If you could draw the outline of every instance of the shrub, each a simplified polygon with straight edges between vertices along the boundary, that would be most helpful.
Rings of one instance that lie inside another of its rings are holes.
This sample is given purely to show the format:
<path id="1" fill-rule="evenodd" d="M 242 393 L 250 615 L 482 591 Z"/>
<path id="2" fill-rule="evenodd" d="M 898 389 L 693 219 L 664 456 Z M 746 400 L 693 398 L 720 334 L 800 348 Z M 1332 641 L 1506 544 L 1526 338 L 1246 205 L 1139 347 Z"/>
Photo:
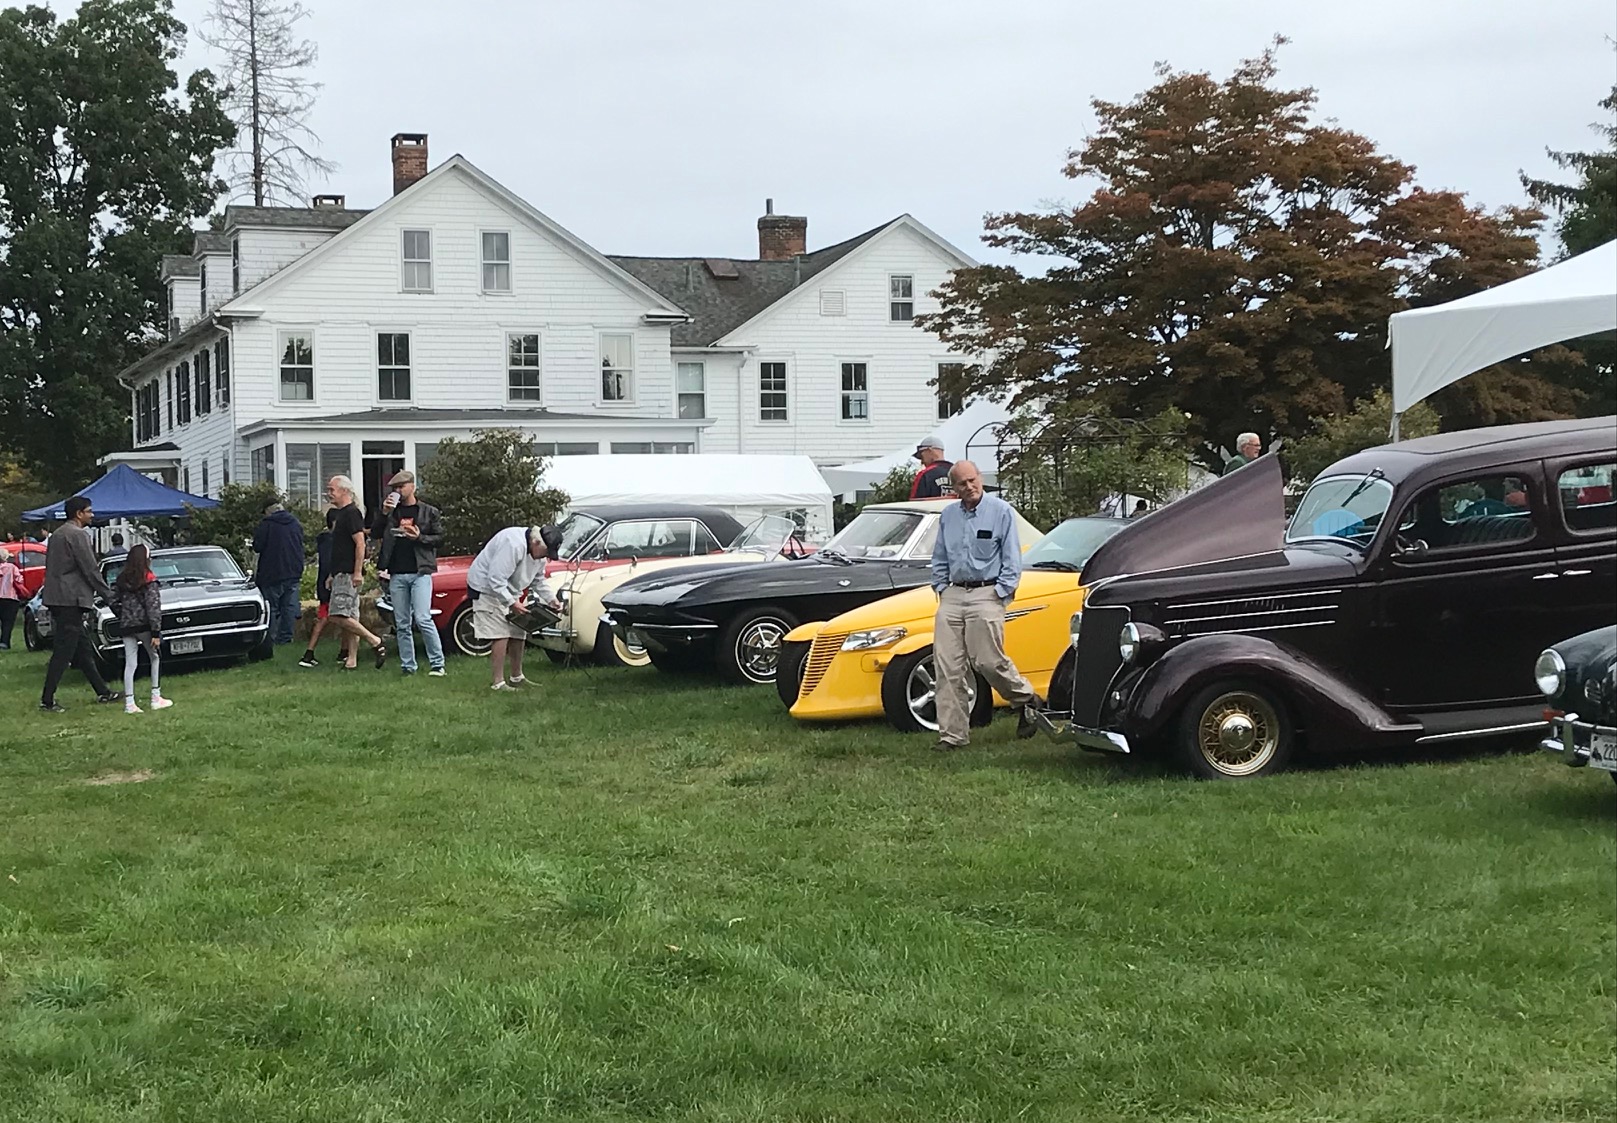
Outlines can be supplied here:
<path id="1" fill-rule="evenodd" d="M 533 441 L 517 429 L 493 429 L 476 432 L 471 440 L 447 438 L 439 443 L 435 457 L 422 469 L 420 485 L 423 496 L 442 511 L 446 538 L 440 554 L 475 554 L 498 531 L 516 525 L 538 525 L 553 521 L 569 500 L 564 492 L 543 487 L 543 475 L 548 459 L 536 453 Z"/>
<path id="2" fill-rule="evenodd" d="M 313 560 L 316 550 L 316 536 L 326 527 L 323 513 L 307 506 L 290 502 L 270 482 L 226 484 L 221 491 L 218 506 L 206 509 L 192 509 L 188 525 L 179 529 L 176 536 L 181 544 L 195 545 L 204 544 L 220 546 L 230 551 L 246 571 L 255 567 L 255 557 L 251 545 L 254 533 L 270 503 L 281 502 L 298 518 L 304 529 L 304 547 L 306 558 Z"/>
<path id="3" fill-rule="evenodd" d="M 1298 486 L 1305 486 L 1335 461 L 1372 447 L 1387 443 L 1392 413 L 1391 396 L 1385 389 L 1378 389 L 1368 398 L 1359 400 L 1348 412 L 1334 416 L 1312 418 L 1310 434 L 1286 445 L 1281 455 L 1289 476 Z M 1422 402 L 1405 412 L 1400 419 L 1401 439 L 1408 439 L 1435 434 L 1440 428 L 1440 417 L 1429 404 Z"/>

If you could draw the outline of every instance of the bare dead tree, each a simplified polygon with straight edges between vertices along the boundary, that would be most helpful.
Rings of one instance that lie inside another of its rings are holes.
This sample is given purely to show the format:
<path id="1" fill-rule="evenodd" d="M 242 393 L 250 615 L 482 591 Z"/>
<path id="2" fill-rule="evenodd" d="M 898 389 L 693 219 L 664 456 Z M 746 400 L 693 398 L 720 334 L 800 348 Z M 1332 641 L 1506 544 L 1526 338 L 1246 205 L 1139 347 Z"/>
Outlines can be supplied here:
<path id="1" fill-rule="evenodd" d="M 223 105 L 238 127 L 238 147 L 224 154 L 225 178 L 233 199 L 250 187 L 254 206 L 303 204 L 308 175 L 329 175 L 337 166 L 314 152 L 320 141 L 307 122 L 321 85 L 306 75 L 319 56 L 314 42 L 296 37 L 295 25 L 310 14 L 299 0 L 212 0 L 212 8 L 199 34 L 203 41 L 224 55 L 222 74 L 227 87 Z"/>

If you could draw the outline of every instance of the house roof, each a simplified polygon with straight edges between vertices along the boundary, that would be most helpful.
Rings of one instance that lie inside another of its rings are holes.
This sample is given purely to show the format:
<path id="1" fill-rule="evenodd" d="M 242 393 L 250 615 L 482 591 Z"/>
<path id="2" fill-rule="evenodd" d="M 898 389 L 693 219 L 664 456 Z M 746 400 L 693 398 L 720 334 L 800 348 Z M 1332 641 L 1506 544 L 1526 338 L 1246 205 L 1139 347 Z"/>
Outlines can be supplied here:
<path id="1" fill-rule="evenodd" d="M 307 208 L 281 207 L 260 207 L 232 205 L 225 208 L 224 224 L 226 231 L 241 226 L 344 229 L 362 219 L 370 211 L 331 207 Z"/>
<path id="2" fill-rule="evenodd" d="M 692 321 L 672 327 L 673 346 L 705 346 L 713 343 L 770 306 L 815 275 L 821 273 L 899 220 L 895 219 L 834 245 L 786 261 L 717 259 L 700 257 L 654 258 L 610 255 L 608 259 L 690 314 Z M 719 276 L 733 271 L 734 276 Z"/>
<path id="3" fill-rule="evenodd" d="M 165 281 L 178 277 L 198 277 L 200 272 L 200 264 L 190 255 L 168 254 L 161 258 L 160 280 Z"/>
<path id="4" fill-rule="evenodd" d="M 125 379 L 154 363 L 161 366 L 164 361 L 184 355 L 200 342 L 217 333 L 220 326 L 213 315 L 207 315 L 188 327 L 180 334 L 166 341 L 122 370 L 115 377 L 122 385 Z"/>
<path id="5" fill-rule="evenodd" d="M 221 254 L 230 252 L 231 246 L 231 240 L 226 234 L 210 231 L 200 231 L 195 234 L 193 254 L 198 255 L 209 253 Z"/>

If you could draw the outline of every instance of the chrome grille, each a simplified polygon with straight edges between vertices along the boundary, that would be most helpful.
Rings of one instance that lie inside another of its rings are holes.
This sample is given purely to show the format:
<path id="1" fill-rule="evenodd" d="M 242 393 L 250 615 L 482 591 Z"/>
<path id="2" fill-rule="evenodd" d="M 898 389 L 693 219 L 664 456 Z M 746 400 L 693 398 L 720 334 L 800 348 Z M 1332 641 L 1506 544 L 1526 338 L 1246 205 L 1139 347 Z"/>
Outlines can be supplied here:
<path id="1" fill-rule="evenodd" d="M 823 633 L 815 637 L 805 664 L 804 673 L 798 697 L 806 697 L 812 693 L 824 676 L 847 636 L 847 633 Z"/>
<path id="2" fill-rule="evenodd" d="M 1336 623 L 1341 589 L 1327 589 L 1302 592 L 1179 604 L 1167 608 L 1163 615 L 1164 630 L 1173 638 L 1190 638 L 1202 636 L 1324 626 Z"/>

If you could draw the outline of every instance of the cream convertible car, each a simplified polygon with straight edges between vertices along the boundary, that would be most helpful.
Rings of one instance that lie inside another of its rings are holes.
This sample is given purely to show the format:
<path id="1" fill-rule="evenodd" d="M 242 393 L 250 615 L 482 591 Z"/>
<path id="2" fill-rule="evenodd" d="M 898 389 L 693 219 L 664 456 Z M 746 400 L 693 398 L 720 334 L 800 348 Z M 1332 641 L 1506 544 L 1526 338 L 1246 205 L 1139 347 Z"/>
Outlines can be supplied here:
<path id="1" fill-rule="evenodd" d="M 729 547 L 718 553 L 669 559 L 654 540 L 648 541 L 648 552 L 659 560 L 612 565 L 598 568 L 565 568 L 551 574 L 549 581 L 563 607 L 559 624 L 537 634 L 534 640 L 554 662 L 563 663 L 571 659 L 588 659 L 608 665 L 646 666 L 651 661 L 643 645 L 613 635 L 611 628 L 602 623 L 603 597 L 633 577 L 675 569 L 766 562 L 780 558 L 801 556 L 805 551 L 796 536 L 797 528 L 792 519 L 779 515 L 763 515 L 743 530 Z"/>

